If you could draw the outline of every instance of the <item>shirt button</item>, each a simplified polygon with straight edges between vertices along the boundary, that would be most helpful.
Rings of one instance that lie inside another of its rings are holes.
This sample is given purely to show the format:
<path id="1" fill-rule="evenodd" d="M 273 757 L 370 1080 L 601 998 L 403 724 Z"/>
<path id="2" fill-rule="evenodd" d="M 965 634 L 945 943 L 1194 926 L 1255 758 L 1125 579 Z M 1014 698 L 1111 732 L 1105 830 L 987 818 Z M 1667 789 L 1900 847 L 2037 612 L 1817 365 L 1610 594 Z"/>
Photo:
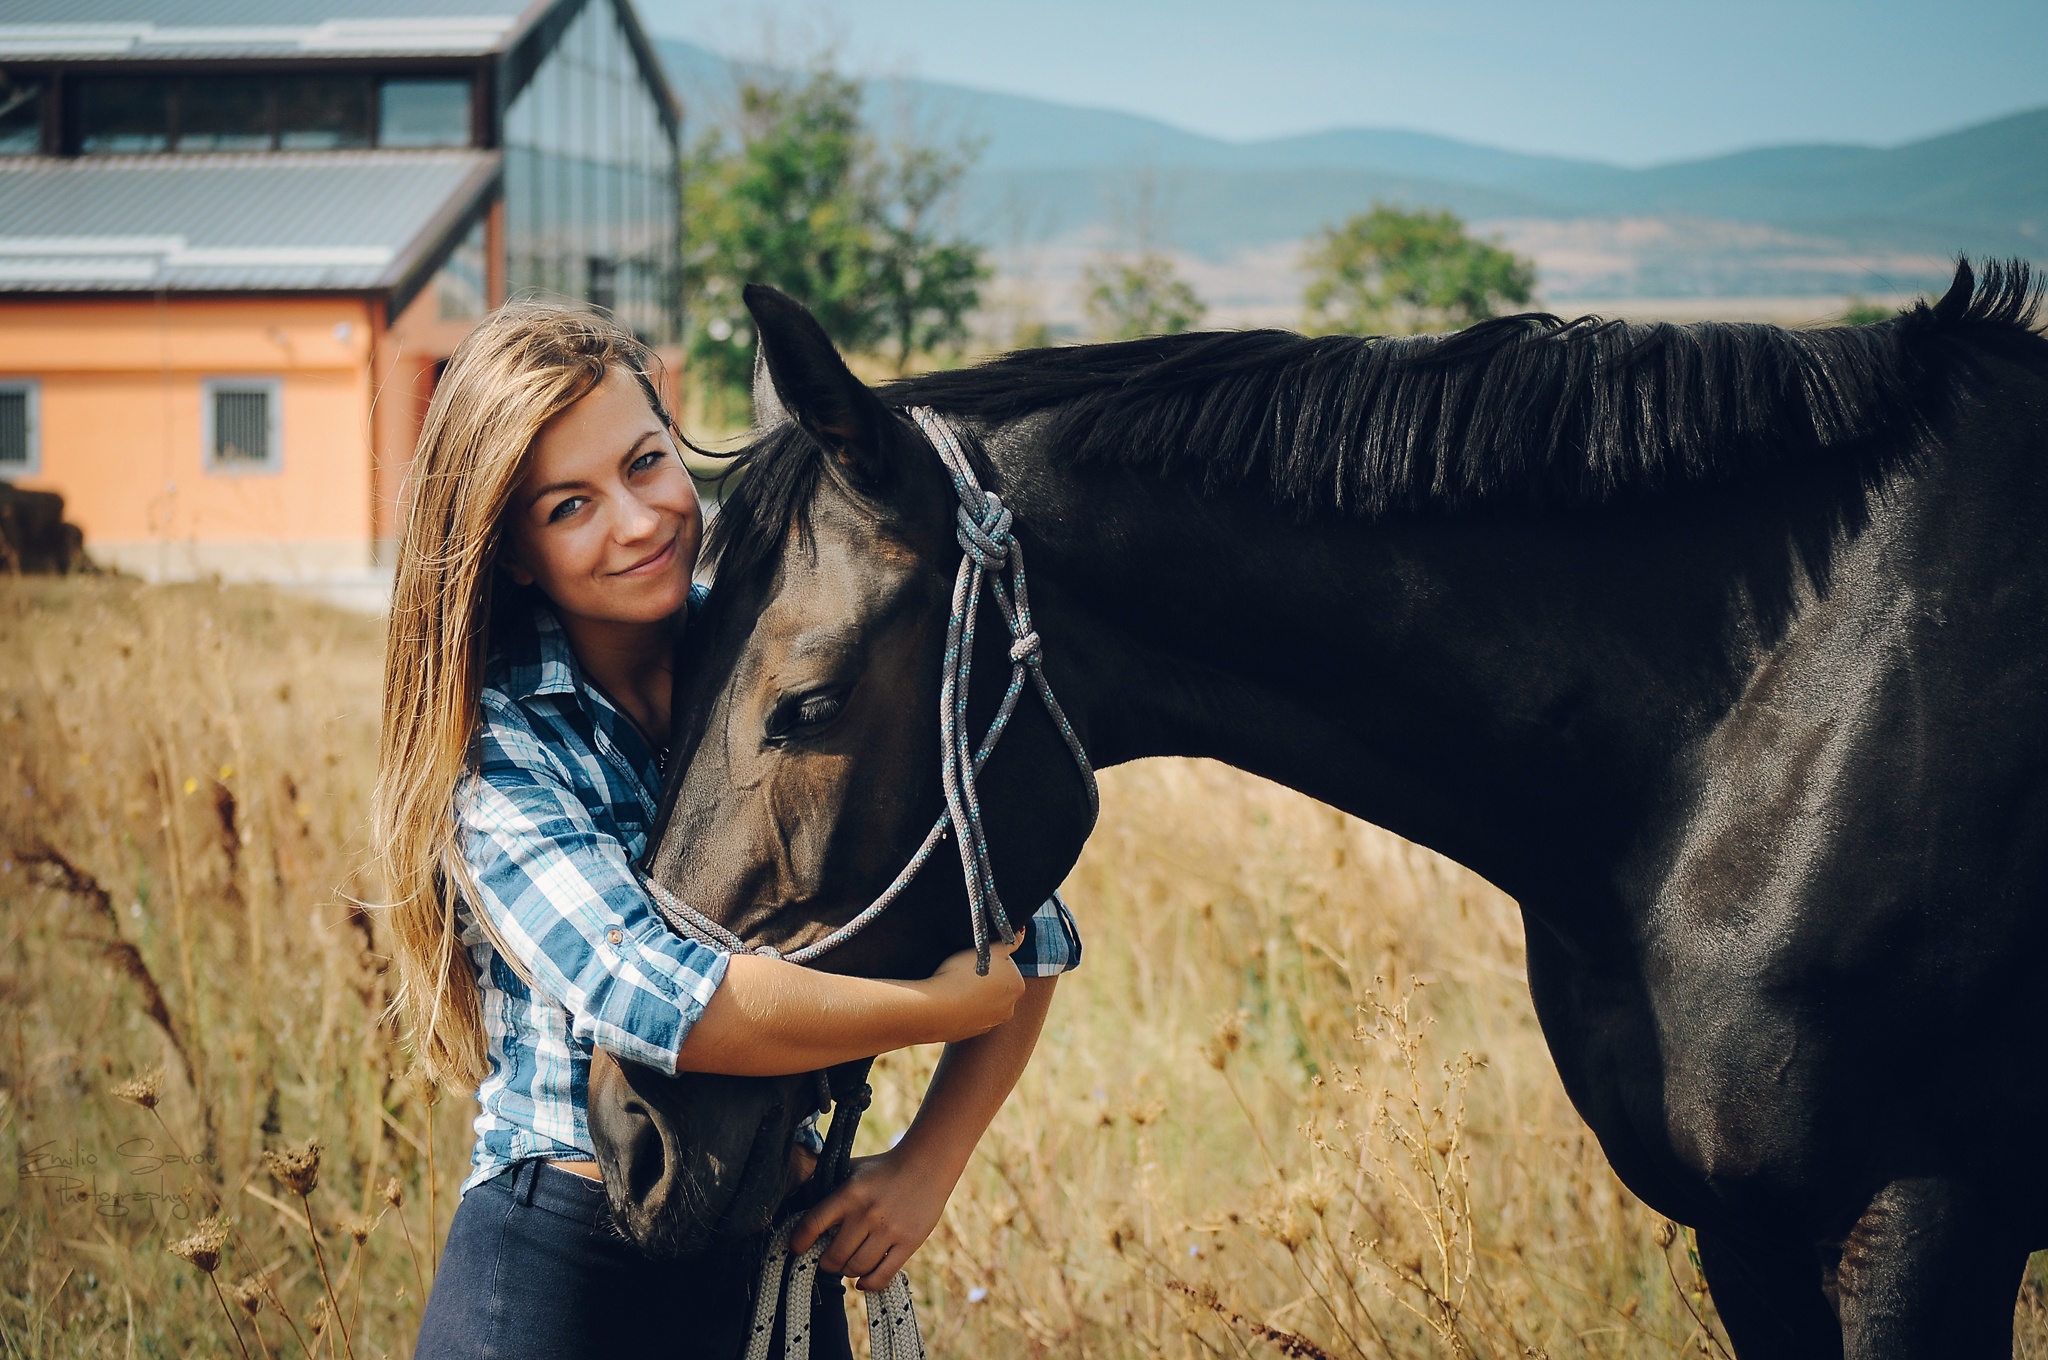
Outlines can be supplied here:
<path id="1" fill-rule="evenodd" d="M 615 946 L 621 944 L 624 938 L 623 931 L 615 926 L 606 931 L 606 938 L 609 943 Z"/>

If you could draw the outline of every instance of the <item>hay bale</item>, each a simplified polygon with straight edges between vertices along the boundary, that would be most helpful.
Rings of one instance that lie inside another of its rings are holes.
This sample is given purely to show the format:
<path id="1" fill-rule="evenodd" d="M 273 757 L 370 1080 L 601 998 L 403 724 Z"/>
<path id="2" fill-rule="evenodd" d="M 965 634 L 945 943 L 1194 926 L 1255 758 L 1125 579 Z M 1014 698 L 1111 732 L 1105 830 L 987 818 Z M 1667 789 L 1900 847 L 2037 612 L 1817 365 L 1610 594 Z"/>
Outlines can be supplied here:
<path id="1" fill-rule="evenodd" d="M 93 570 L 85 553 L 80 528 L 64 521 L 62 496 L 52 492 L 23 490 L 0 482 L 0 573 L 67 574 Z"/>

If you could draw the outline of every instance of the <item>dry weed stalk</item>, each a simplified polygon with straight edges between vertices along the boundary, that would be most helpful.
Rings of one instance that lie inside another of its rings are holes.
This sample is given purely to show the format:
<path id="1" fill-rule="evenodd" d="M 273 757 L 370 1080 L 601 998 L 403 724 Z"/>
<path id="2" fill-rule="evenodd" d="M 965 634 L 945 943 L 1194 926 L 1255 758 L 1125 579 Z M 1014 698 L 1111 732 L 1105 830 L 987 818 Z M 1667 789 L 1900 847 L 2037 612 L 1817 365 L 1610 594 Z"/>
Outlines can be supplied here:
<path id="1" fill-rule="evenodd" d="M 216 1215 L 199 1222 L 190 1235 L 167 1246 L 169 1252 L 192 1265 L 205 1275 L 244 1360 L 248 1360 L 249 1353 L 217 1277 L 217 1272 L 230 1230 L 230 1224 L 224 1216 Z"/>
<path id="2" fill-rule="evenodd" d="M 419 1257 L 404 1211 L 403 1188 L 396 1177 L 387 1180 L 382 1188 L 381 1194 L 388 1207 L 398 1218 L 412 1264 L 419 1298 L 424 1302 L 427 1293 Z"/>
<path id="3" fill-rule="evenodd" d="M 1223 1304 L 1212 1286 L 1193 1287 L 1178 1279 L 1168 1278 L 1165 1283 L 1168 1289 L 1189 1299 L 1198 1307 L 1213 1313 L 1227 1322 L 1274 1346 L 1291 1360 L 1337 1360 L 1332 1354 L 1308 1339 L 1244 1316 Z"/>
<path id="4" fill-rule="evenodd" d="M 321 1142 L 315 1137 L 296 1147 L 264 1151 L 263 1161 L 270 1174 L 300 1201 L 305 1219 L 305 1226 L 325 1292 L 325 1318 L 332 1320 L 342 1337 L 344 1349 L 353 1360 L 353 1347 L 347 1326 L 341 1315 L 337 1294 L 327 1268 L 311 1209 L 309 1196 L 318 1184 L 322 1153 Z M 323 1328 L 316 1326 L 312 1329 L 318 1334 Z"/>
<path id="5" fill-rule="evenodd" d="M 272 1354 L 262 1331 L 259 1316 L 265 1296 L 265 1286 L 254 1275 L 246 1275 L 229 1290 L 229 1295 L 247 1316 L 265 1360 L 272 1360 Z"/>

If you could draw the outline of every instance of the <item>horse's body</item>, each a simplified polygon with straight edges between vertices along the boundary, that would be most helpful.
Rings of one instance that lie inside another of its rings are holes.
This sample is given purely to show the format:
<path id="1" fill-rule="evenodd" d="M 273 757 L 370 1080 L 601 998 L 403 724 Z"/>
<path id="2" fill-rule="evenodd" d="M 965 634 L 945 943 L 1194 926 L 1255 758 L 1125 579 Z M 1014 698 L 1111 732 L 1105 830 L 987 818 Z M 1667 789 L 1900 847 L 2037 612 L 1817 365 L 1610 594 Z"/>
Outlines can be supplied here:
<path id="1" fill-rule="evenodd" d="M 1878 327 L 1795 335 L 1754 327 L 1636 333 L 1503 322 L 1447 341 L 1377 343 L 1215 336 L 1028 356 L 897 385 L 888 400 L 934 407 L 977 435 L 1025 545 L 1046 670 L 1098 766 L 1166 753 L 1214 757 L 1308 793 L 1472 866 L 1515 897 L 1525 913 L 1532 997 L 1568 1091 L 1625 1183 L 1657 1210 L 1696 1228 L 1714 1297 L 1742 1356 L 2006 1354 L 2014 1289 L 2029 1251 L 2048 1244 L 2048 1089 L 2031 1070 L 2048 989 L 2048 345 L 2027 328 L 2024 279 L 2002 278 L 1974 297 L 1967 275 L 1941 304 Z M 725 529 L 722 578 L 676 708 L 684 752 L 652 869 L 687 900 L 754 940 L 801 944 L 851 916 L 893 873 L 936 809 L 935 645 L 953 560 L 950 496 L 916 433 L 849 377 L 800 310 L 755 295 L 764 353 L 793 423 L 763 443 Z M 985 818 L 1006 899 L 1035 902 L 1069 869 L 1087 829 L 1075 773 L 1050 724 L 1026 712 L 985 776 Z M 962 942 L 959 885 L 933 869 L 832 967 L 906 975 Z M 825 722 L 776 727 L 793 702 L 832 697 Z M 700 1207 L 739 1203 L 729 1177 Z"/>

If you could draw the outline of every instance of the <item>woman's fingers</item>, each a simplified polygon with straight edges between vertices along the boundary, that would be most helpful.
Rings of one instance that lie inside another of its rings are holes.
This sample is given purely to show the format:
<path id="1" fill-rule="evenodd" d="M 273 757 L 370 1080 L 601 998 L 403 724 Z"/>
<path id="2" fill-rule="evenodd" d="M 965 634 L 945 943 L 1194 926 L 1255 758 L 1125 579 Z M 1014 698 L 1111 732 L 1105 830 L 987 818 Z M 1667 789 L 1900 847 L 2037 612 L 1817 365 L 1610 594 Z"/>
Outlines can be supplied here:
<path id="1" fill-rule="evenodd" d="M 860 1273 L 848 1268 L 848 1263 L 863 1251 L 869 1242 L 875 1240 L 864 1224 L 853 1222 L 841 1223 L 837 1235 L 820 1258 L 820 1270 L 831 1273 L 845 1275 Z M 882 1242 L 872 1254 L 877 1255 L 887 1246 Z"/>
<path id="2" fill-rule="evenodd" d="M 882 1264 L 881 1268 L 859 1278 L 856 1282 L 856 1287 L 864 1292 L 879 1292 L 887 1288 L 901 1270 L 908 1258 L 907 1254 L 892 1249 Z"/>
<path id="3" fill-rule="evenodd" d="M 895 1250 L 895 1245 L 887 1236 L 877 1233 L 867 1237 L 857 1250 L 850 1253 L 842 1266 L 838 1267 L 838 1273 L 859 1282 L 859 1287 L 867 1289 L 866 1278 L 881 1269 Z"/>
<path id="4" fill-rule="evenodd" d="M 835 1192 L 806 1213 L 791 1232 L 790 1247 L 792 1252 L 799 1255 L 808 1250 L 824 1232 L 844 1220 L 849 1205 L 842 1186 L 841 1191 Z"/>

